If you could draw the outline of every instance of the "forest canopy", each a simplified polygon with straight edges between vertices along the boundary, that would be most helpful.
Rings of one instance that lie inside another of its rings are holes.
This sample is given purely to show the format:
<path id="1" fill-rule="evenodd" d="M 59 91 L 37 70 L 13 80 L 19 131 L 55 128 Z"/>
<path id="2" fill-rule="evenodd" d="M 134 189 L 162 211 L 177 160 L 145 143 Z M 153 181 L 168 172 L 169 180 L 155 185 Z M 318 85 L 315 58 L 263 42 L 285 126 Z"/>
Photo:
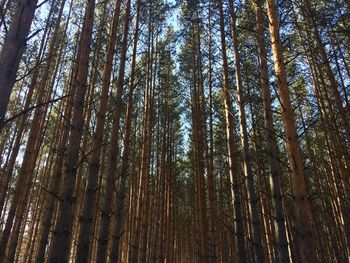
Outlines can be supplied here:
<path id="1" fill-rule="evenodd" d="M 228 262 L 350 262 L 350 0 L 31 0 L 0 0 L 0 262 L 44 263 L 171 262 L 207 263 Z"/>

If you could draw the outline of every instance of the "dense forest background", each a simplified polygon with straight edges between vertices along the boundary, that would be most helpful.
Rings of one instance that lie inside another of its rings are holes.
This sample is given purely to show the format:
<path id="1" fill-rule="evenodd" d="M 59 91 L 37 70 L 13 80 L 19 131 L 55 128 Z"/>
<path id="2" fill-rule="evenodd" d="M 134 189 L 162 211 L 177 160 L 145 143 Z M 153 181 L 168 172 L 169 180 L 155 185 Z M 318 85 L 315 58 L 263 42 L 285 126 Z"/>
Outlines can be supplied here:
<path id="1" fill-rule="evenodd" d="M 350 0 L 342 0 L 95 0 L 0 0 L 0 262 L 82 262 L 195 262 L 350 262 Z"/>

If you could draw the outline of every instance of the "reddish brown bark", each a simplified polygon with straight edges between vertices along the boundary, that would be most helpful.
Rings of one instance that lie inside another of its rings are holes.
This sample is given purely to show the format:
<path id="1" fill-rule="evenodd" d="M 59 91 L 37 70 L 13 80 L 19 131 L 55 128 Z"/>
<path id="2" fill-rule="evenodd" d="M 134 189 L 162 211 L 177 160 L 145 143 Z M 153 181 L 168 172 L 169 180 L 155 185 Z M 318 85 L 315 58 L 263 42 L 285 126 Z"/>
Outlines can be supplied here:
<path id="1" fill-rule="evenodd" d="M 274 0 L 267 0 L 268 6 L 268 15 L 270 22 L 269 26 L 270 30 L 274 60 L 274 64 L 280 100 L 282 105 L 282 113 L 284 126 L 284 130 L 286 138 L 287 152 L 290 165 L 290 178 L 294 197 L 295 215 L 295 228 L 297 232 L 296 235 L 299 245 L 301 261 L 304 262 L 316 261 L 315 254 L 314 243 L 312 233 L 312 226 L 311 207 L 309 202 L 306 188 L 302 157 L 296 130 L 295 118 L 290 98 L 286 69 L 282 46 L 279 34 L 279 24 L 276 6 Z"/>
<path id="2" fill-rule="evenodd" d="M 63 180 L 63 186 L 61 194 L 61 200 L 58 215 L 51 247 L 51 253 L 49 259 L 50 262 L 64 262 L 68 261 L 70 250 L 69 248 L 70 244 L 69 239 L 71 235 L 73 220 L 74 190 L 80 146 L 83 130 L 82 130 L 84 121 L 83 117 L 84 101 L 85 97 L 88 71 L 90 47 L 92 36 L 92 32 L 94 16 L 95 2 L 94 0 L 87 0 L 84 21 L 80 43 L 80 50 L 78 54 L 77 69 L 77 74 L 72 85 L 76 86 L 76 89 L 72 112 L 72 116 L 71 123 L 67 154 L 64 167 Z"/>

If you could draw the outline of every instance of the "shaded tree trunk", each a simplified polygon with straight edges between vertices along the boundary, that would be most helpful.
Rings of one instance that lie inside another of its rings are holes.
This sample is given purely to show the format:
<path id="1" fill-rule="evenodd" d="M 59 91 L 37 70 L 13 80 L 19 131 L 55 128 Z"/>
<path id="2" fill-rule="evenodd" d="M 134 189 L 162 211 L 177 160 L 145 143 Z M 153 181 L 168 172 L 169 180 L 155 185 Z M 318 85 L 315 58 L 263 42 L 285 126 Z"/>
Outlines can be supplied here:
<path id="1" fill-rule="evenodd" d="M 15 81 L 20 61 L 24 53 L 31 25 L 38 0 L 22 0 L 17 3 L 15 15 L 12 19 L 10 27 L 5 39 L 0 56 L 0 127 L 0 134 L 3 129 L 7 107 Z"/>
<path id="2" fill-rule="evenodd" d="M 116 176 L 117 164 L 117 160 L 119 148 L 119 131 L 122 106 L 122 97 L 124 84 L 126 59 L 128 39 L 130 18 L 131 0 L 127 0 L 124 20 L 123 37 L 121 46 L 118 79 L 116 86 L 117 92 L 115 100 L 116 106 L 114 111 L 112 129 L 112 133 L 110 141 L 109 154 L 107 173 L 107 186 L 105 198 L 101 213 L 101 226 L 99 234 L 99 241 L 97 253 L 97 257 L 101 263 L 107 261 L 109 233 L 111 222 L 113 198 L 114 194 L 114 187 Z"/>
<path id="3" fill-rule="evenodd" d="M 133 101 L 133 95 L 135 83 L 135 77 L 136 57 L 137 47 L 139 35 L 139 22 L 141 4 L 140 0 L 137 1 L 136 22 L 134 36 L 133 50 L 132 57 L 131 69 L 129 87 L 129 91 L 126 115 L 126 123 L 124 141 L 124 148 L 122 158 L 121 168 L 120 181 L 117 191 L 116 210 L 116 220 L 114 230 L 112 247 L 111 260 L 112 263 L 119 262 L 119 258 L 120 252 L 119 252 L 121 240 L 123 223 L 124 211 L 125 204 L 126 190 L 130 157 L 130 140 L 132 128 Z"/>
<path id="4" fill-rule="evenodd" d="M 70 249 L 69 248 L 70 244 L 69 239 L 71 235 L 73 219 L 74 191 L 78 160 L 79 157 L 80 143 L 83 131 L 83 112 L 86 89 L 88 70 L 89 63 L 88 63 L 92 33 L 95 4 L 94 0 L 88 0 L 86 4 L 86 8 L 80 43 L 80 50 L 78 55 L 77 68 L 77 74 L 72 85 L 76 86 L 75 96 L 73 105 L 72 114 L 70 133 L 68 141 L 68 145 L 67 154 L 64 167 L 62 190 L 60 194 L 61 200 L 58 215 L 51 246 L 51 250 L 49 260 L 51 262 L 66 262 L 68 261 Z"/>

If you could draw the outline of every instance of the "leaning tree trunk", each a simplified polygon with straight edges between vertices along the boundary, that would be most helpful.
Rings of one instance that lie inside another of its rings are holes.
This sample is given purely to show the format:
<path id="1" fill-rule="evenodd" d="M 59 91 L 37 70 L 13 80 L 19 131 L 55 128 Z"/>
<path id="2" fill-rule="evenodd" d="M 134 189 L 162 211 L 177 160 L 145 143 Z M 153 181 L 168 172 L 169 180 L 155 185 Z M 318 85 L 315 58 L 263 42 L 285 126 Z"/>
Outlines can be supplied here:
<path id="1" fill-rule="evenodd" d="M 25 197 L 25 193 L 30 190 L 32 182 L 34 168 L 44 132 L 43 131 L 45 117 L 47 113 L 48 105 L 44 105 L 36 108 L 30 130 L 21 168 L 17 179 L 14 198 L 12 200 L 5 227 L 0 244 L 0 259 L 4 256 L 9 240 L 9 236 L 10 232 L 14 232 L 13 225 L 21 224 L 22 218 L 21 214 L 23 214 L 27 201 Z M 57 43 L 56 39 L 58 32 L 58 26 L 57 26 L 49 48 L 48 54 L 49 58 L 45 67 L 42 78 L 38 86 L 43 87 L 39 91 L 37 98 L 37 104 L 40 105 L 50 98 L 53 84 L 49 76 L 51 67 L 55 57 L 55 50 L 54 48 Z M 53 76 L 54 79 L 57 72 L 56 70 Z M 15 247 L 18 244 L 14 244 Z"/>
<path id="2" fill-rule="evenodd" d="M 25 50 L 27 40 L 38 0 L 21 0 L 17 5 L 15 14 L 13 18 L 8 32 L 6 35 L 0 56 L 0 134 L 4 125 L 5 116 L 10 97 L 15 81 L 20 61 Z"/>
<path id="3" fill-rule="evenodd" d="M 26 125 L 28 121 L 29 112 L 20 116 L 17 131 L 16 138 L 11 148 L 9 159 L 6 166 L 5 175 L 1 180 L 0 189 L 0 217 L 2 214 L 6 196 L 9 185 L 12 177 L 15 164 L 21 144 L 23 136 L 26 130 Z M 50 28 L 48 21 L 52 18 L 53 8 L 51 8 L 46 20 L 46 25 L 40 45 L 35 64 L 35 69 L 32 74 L 32 75 L 28 89 L 23 107 L 24 111 L 29 108 L 34 99 L 34 91 L 37 86 L 39 76 L 40 68 L 40 62 L 43 58 L 43 54 L 46 48 L 47 38 L 48 33 Z"/>

